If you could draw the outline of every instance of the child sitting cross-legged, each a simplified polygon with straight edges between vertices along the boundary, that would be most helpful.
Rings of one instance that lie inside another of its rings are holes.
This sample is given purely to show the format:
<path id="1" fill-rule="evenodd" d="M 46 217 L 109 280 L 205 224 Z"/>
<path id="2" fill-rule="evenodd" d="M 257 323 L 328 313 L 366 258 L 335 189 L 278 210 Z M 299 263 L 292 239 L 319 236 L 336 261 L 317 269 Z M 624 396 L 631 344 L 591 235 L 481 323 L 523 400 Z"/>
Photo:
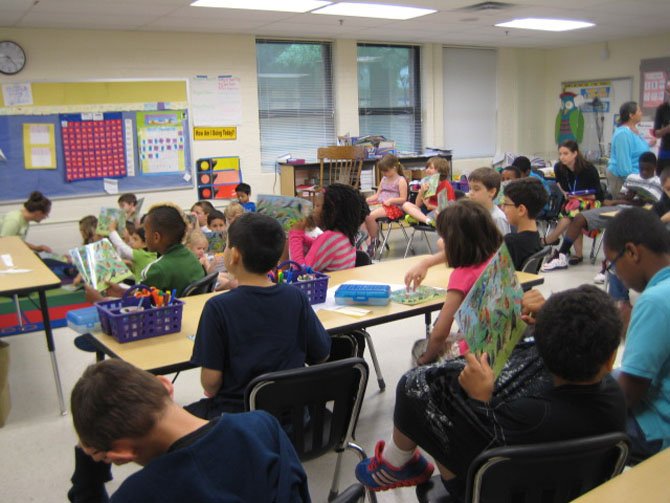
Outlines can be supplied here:
<path id="1" fill-rule="evenodd" d="M 74 503 L 131 502 L 217 502 L 230 501 L 259 502 L 263 501 L 292 502 L 310 501 L 306 475 L 288 438 L 275 418 L 262 411 L 224 415 L 209 422 L 193 416 L 173 401 L 173 385 L 165 376 L 154 376 L 119 359 L 110 359 L 88 367 L 72 391 L 71 411 L 80 446 L 75 448 L 75 469 L 68 497 Z M 136 462 L 142 467 L 124 480 L 110 499 L 104 484 L 111 479 L 111 462 L 118 465 Z"/>
<path id="2" fill-rule="evenodd" d="M 254 378 L 264 373 L 300 367 L 325 360 L 330 353 L 330 337 L 316 316 L 305 293 L 294 286 L 285 284 L 273 284 L 267 273 L 275 266 L 284 249 L 285 241 L 284 231 L 278 221 L 266 215 L 257 213 L 245 213 L 230 226 L 227 235 L 228 242 L 224 252 L 224 263 L 227 269 L 237 280 L 239 286 L 227 293 L 209 299 L 205 305 L 199 322 L 191 363 L 201 367 L 201 382 L 207 397 L 186 407 L 193 415 L 207 419 L 219 416 L 224 412 L 240 412 L 244 410 L 243 396 L 247 384 Z"/>
<path id="3" fill-rule="evenodd" d="M 314 239 L 308 236 L 306 232 L 307 221 L 303 220 L 295 224 L 288 233 L 290 259 L 296 262 L 307 265 L 318 271 L 331 271 L 354 268 L 356 259 L 355 243 L 358 230 L 369 211 L 368 207 L 362 195 L 352 187 L 344 184 L 334 183 L 325 188 L 324 192 L 318 194 L 315 201 L 312 217 L 315 224 L 321 228 L 324 232 Z"/>
<path id="4" fill-rule="evenodd" d="M 401 207 L 406 214 L 405 219 L 409 224 L 417 222 L 434 226 L 438 208 L 438 196 L 441 192 L 446 191 L 446 199 L 449 201 L 455 201 L 455 193 L 449 181 L 450 173 L 450 164 L 448 160 L 437 156 L 429 159 L 426 166 L 425 172 L 428 177 L 439 173 L 439 182 L 433 195 L 426 197 L 425 194 L 429 187 L 429 183 L 423 183 L 417 195 L 415 203 L 405 202 Z"/>
<path id="5" fill-rule="evenodd" d="M 126 224 L 126 230 L 129 236 L 129 244 L 126 244 L 117 231 L 117 223 L 115 219 L 109 224 L 110 233 L 109 238 L 123 260 L 127 262 L 133 274 L 136 283 L 141 283 L 141 273 L 148 265 L 156 260 L 157 256 L 156 252 L 152 252 L 147 250 L 145 231 L 143 227 L 137 226 L 129 221 Z"/>
<path id="6" fill-rule="evenodd" d="M 374 457 L 362 461 L 356 468 L 356 477 L 374 491 L 421 483 L 431 476 L 434 467 L 416 450 L 417 444 L 434 458 L 444 483 L 452 497 L 462 497 L 469 466 L 475 457 L 486 449 L 503 445 L 534 444 L 625 431 L 626 407 L 622 391 L 610 374 L 620 341 L 622 325 L 614 305 L 605 292 L 593 286 L 585 285 L 558 293 L 549 298 L 538 313 L 534 334 L 537 358 L 551 374 L 551 381 L 542 387 L 528 383 L 524 391 L 505 395 L 499 392 L 510 376 L 505 374 L 518 366 L 513 354 L 500 375 L 506 378 L 495 380 L 487 355 L 466 354 L 460 365 L 419 367 L 405 374 L 397 385 L 393 437 L 386 446 L 382 440 L 377 444 Z"/>
<path id="7" fill-rule="evenodd" d="M 516 227 L 517 232 L 505 234 L 504 240 L 513 261 L 516 270 L 521 270 L 524 263 L 530 256 L 542 249 L 536 222 L 536 217 L 546 204 L 548 197 L 540 181 L 532 177 L 512 181 L 505 188 L 503 210 L 510 224 Z"/>

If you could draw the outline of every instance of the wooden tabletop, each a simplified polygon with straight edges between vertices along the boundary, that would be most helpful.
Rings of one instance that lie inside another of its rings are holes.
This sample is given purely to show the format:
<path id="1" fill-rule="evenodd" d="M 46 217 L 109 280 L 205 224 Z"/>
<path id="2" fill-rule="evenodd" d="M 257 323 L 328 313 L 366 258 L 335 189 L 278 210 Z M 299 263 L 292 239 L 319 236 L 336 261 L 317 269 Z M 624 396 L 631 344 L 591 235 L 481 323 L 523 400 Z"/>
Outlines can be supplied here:
<path id="1" fill-rule="evenodd" d="M 642 502 L 670 502 L 670 486 L 666 479 L 670 465 L 670 449 L 666 449 L 589 492 L 574 501 L 574 503 L 619 503 Z"/>
<path id="2" fill-rule="evenodd" d="M 216 295 L 225 295 L 225 292 L 206 294 L 184 298 L 184 307 L 181 332 L 127 343 L 118 343 L 113 337 L 97 332 L 91 334 L 108 355 L 115 356 L 127 361 L 140 368 L 157 373 L 172 371 L 175 365 L 186 364 L 190 358 L 193 348 L 193 341 L 187 337 L 195 335 L 204 304 L 210 298 Z M 358 318 L 327 310 L 319 310 L 316 315 L 331 334 L 350 331 L 356 328 L 367 327 L 422 314 L 440 309 L 445 299 L 436 299 L 414 306 L 407 306 L 392 302 L 385 306 L 364 306 L 372 312 L 365 316 Z M 406 271 L 427 255 L 387 261 L 368 266 L 330 273 L 329 288 L 351 280 L 357 280 L 395 284 L 403 284 Z M 422 284 L 435 287 L 446 288 L 452 269 L 438 265 L 429 269 L 427 276 Z M 543 280 L 541 276 L 520 272 L 516 274 L 522 283 L 540 284 Z"/>
<path id="3" fill-rule="evenodd" d="M 0 294 L 10 295 L 26 293 L 34 291 L 56 288 L 62 284 L 60 280 L 39 258 L 25 243 L 19 236 L 0 237 L 0 254 L 7 254 L 11 255 L 15 269 L 28 269 L 30 272 L 12 273 L 2 272 L 12 270 L 6 266 L 4 261 L 0 260 Z"/>

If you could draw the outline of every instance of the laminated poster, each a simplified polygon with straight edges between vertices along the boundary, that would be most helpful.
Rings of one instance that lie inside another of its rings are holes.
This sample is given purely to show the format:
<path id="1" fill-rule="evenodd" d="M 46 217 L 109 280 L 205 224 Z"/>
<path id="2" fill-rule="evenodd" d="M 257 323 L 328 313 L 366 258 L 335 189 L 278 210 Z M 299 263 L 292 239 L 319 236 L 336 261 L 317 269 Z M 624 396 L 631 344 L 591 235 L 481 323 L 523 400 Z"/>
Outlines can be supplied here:
<path id="1" fill-rule="evenodd" d="M 487 352 L 490 364 L 497 378 L 514 348 L 524 332 L 526 325 L 521 319 L 521 303 L 523 292 L 517 277 L 511 257 L 504 244 L 491 260 L 465 298 L 454 316 L 471 351 L 478 355 Z"/>

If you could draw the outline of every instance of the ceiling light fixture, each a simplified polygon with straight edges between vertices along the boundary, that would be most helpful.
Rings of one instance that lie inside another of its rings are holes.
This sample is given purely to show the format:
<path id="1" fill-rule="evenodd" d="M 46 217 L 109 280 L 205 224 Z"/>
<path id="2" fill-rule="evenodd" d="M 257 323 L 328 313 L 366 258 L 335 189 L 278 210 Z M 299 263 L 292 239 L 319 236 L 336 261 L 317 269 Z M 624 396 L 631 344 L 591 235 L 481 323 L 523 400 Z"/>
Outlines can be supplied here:
<path id="1" fill-rule="evenodd" d="M 556 19 L 532 18 L 526 18 L 522 19 L 517 19 L 507 22 L 495 24 L 496 27 L 512 28 L 534 30 L 558 32 L 567 31 L 595 26 L 594 23 L 583 21 Z"/>
<path id="2" fill-rule="evenodd" d="M 233 9 L 253 10 L 302 13 L 306 12 L 329 5 L 332 2 L 323 0 L 222 0 L 198 0 L 190 4 L 191 6 L 200 7 L 222 8 Z"/>
<path id="3" fill-rule="evenodd" d="M 429 9 L 392 5 L 339 2 L 321 8 L 312 12 L 314 14 L 360 17 L 399 20 L 404 20 L 411 19 L 437 12 L 435 9 Z"/>

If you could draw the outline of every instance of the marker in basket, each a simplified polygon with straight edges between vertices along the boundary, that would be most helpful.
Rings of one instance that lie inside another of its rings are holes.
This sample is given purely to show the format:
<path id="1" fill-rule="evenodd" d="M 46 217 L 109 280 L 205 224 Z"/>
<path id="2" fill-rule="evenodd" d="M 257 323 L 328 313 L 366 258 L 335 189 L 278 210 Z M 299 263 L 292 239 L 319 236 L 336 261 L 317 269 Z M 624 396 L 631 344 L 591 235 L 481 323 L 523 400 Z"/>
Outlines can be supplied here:
<path id="1" fill-rule="evenodd" d="M 174 301 L 176 298 L 176 289 L 172 289 L 170 297 L 169 305 L 170 303 L 170 305 L 174 303 Z"/>

